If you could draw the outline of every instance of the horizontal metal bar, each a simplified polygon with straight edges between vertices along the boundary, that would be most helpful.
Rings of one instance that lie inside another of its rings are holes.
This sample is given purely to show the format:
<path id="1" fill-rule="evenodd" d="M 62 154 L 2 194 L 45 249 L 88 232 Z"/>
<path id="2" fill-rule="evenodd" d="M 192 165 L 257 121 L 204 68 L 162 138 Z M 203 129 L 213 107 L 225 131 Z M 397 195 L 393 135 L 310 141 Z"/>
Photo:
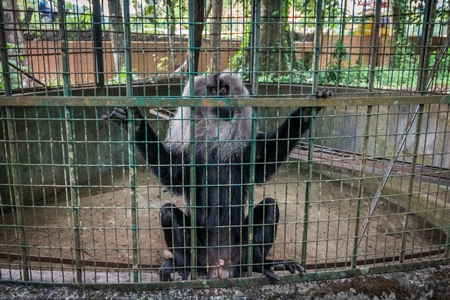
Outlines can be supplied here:
<path id="1" fill-rule="evenodd" d="M 214 288 L 237 287 L 268 284 L 273 284 L 273 282 L 265 276 L 229 279 L 215 280 L 208 279 L 191 281 L 176 282 L 178 281 L 168 282 L 136 283 L 99 283 L 91 284 L 34 282 L 25 282 L 9 280 L 1 280 L 1 283 L 12 283 L 18 285 L 31 285 L 45 287 L 53 287 L 57 286 L 66 287 L 80 287 L 86 290 L 107 289 L 119 289 L 122 291 L 137 291 L 141 290 L 146 291 L 162 290 L 186 288 Z M 450 259 L 435 260 L 407 263 L 384 266 L 380 266 L 334 271 L 325 271 L 312 273 L 308 273 L 304 276 L 294 275 L 284 275 L 278 283 L 281 284 L 305 282 L 315 280 L 329 280 L 349 277 L 373 275 L 377 275 L 390 272 L 404 272 L 427 268 L 437 268 L 450 263 Z"/>
<path id="2" fill-rule="evenodd" d="M 89 106 L 143 106 L 152 107 L 156 106 L 165 107 L 175 107 L 182 106 L 187 107 L 206 106 L 241 106 L 264 107 L 276 107 L 317 106 L 323 107 L 334 106 L 338 107 L 351 106 L 386 105 L 436 104 L 450 104 L 450 95 L 434 95 L 400 96 L 382 95 L 384 96 L 364 97 L 351 96 L 335 97 L 321 99 L 298 97 L 247 97 L 225 98 L 191 98 L 169 97 L 89 97 L 75 96 L 71 97 L 51 96 L 10 96 L 0 97 L 0 106 L 72 106 L 76 107 Z"/>

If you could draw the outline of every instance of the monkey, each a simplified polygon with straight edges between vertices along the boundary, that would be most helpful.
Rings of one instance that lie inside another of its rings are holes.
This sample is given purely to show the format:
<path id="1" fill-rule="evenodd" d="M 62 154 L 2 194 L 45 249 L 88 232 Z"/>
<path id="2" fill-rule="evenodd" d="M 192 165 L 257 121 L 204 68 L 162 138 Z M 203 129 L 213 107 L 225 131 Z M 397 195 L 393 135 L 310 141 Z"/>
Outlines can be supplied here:
<path id="1" fill-rule="evenodd" d="M 274 132 L 262 132 L 256 127 L 256 142 L 254 160 L 254 173 L 251 175 L 252 147 L 252 129 L 253 107 L 219 107 L 195 107 L 192 114 L 191 107 L 180 107 L 171 119 L 165 141 L 161 142 L 143 117 L 138 108 L 115 107 L 111 113 L 102 117 L 121 125 L 124 131 L 128 130 L 127 120 L 132 117 L 134 121 L 136 148 L 147 161 L 151 169 L 163 185 L 169 186 L 174 194 L 184 195 L 186 206 L 185 212 L 171 203 L 164 204 L 160 210 L 161 224 L 165 241 L 172 254 L 172 258 L 165 259 L 158 271 L 161 281 L 173 281 L 171 274 L 177 271 L 183 280 L 187 279 L 191 271 L 191 267 L 196 266 L 199 275 L 205 275 L 211 279 L 217 279 L 241 277 L 250 270 L 263 274 L 273 280 L 280 280 L 275 270 L 287 270 L 292 274 L 296 272 L 302 274 L 306 272 L 302 265 L 295 261 L 268 260 L 266 257 L 274 242 L 280 215 L 277 200 L 268 197 L 254 207 L 253 218 L 253 264 L 248 267 L 248 216 L 245 216 L 245 209 L 249 195 L 249 186 L 252 177 L 255 184 L 263 183 L 275 173 L 279 164 L 286 161 L 290 152 L 304 133 L 309 129 L 312 107 L 297 108 Z M 249 92 L 238 75 L 230 73 L 221 73 L 208 76 L 200 75 L 194 77 L 194 96 L 218 97 L 249 96 Z M 191 140 L 191 120 L 194 121 L 195 163 L 195 207 L 191 207 L 191 176 L 190 147 L 194 147 Z M 190 255 L 192 230 L 195 230 L 197 249 L 197 261 L 192 264 Z M 316 98 L 325 98 L 332 95 L 331 91 L 326 90 L 317 93 Z M 181 95 L 185 97 L 191 95 L 189 80 Z M 190 215 L 193 209 L 196 213 L 195 224 L 191 224 Z M 317 107 L 315 111 L 320 112 L 321 107 Z"/>

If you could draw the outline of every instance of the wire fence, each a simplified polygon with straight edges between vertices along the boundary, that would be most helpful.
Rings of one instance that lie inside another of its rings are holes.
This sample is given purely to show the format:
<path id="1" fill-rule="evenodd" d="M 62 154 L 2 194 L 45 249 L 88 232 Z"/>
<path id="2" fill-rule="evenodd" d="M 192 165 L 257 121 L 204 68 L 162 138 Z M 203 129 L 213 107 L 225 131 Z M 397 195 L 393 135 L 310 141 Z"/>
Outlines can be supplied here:
<path id="1" fill-rule="evenodd" d="M 423 6 L 386 1 L 356 3 L 320 1 L 311 6 L 302 2 L 221 2 L 221 9 L 201 1 L 157 2 L 94 2 L 90 3 L 47 2 L 46 10 L 34 1 L 0 3 L 1 88 L 0 107 L 0 220 L 0 280 L 7 281 L 106 284 L 123 283 L 149 283 L 149 287 L 168 287 L 165 269 L 175 281 L 185 280 L 181 286 L 231 286 L 237 282 L 217 279 L 236 277 L 245 284 L 277 280 L 287 282 L 398 270 L 449 262 L 450 246 L 449 202 L 450 130 L 448 3 L 429 1 Z M 247 87 L 223 85 L 232 92 L 218 98 L 209 90 L 197 94 L 193 76 L 205 74 L 222 85 L 216 74 L 231 74 L 241 77 Z M 110 120 L 115 106 L 128 109 L 121 127 Z M 203 132 L 218 130 L 218 136 L 200 138 L 196 129 L 203 126 Z M 185 216 L 179 218 L 166 204 L 176 205 Z M 330 97 L 315 99 L 316 92 L 331 91 Z M 171 227 L 163 223 L 169 210 Z M 222 25 L 217 38 L 217 22 Z"/>

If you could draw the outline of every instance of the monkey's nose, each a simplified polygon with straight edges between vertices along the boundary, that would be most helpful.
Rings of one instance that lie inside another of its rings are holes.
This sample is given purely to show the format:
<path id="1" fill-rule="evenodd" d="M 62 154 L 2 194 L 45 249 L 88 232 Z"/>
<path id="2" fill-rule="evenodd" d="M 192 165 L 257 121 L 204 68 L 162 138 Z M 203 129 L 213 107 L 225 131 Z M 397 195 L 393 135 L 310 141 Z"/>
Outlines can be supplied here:
<path id="1" fill-rule="evenodd" d="M 233 107 L 218 107 L 217 110 L 217 117 L 223 119 L 229 119 L 233 118 L 234 114 L 234 110 L 235 111 Z"/>

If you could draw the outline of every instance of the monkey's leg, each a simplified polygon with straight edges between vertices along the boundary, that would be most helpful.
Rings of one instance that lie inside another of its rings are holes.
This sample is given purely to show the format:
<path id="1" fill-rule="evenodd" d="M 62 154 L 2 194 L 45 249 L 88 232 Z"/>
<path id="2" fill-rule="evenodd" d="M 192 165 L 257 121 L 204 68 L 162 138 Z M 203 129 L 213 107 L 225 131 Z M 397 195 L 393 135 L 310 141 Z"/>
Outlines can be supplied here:
<path id="1" fill-rule="evenodd" d="M 276 200 L 271 198 L 267 198 L 254 208 L 254 228 L 253 232 L 254 236 L 253 241 L 253 260 L 254 262 L 253 271 L 259 272 L 264 274 L 270 278 L 276 280 L 280 280 L 279 276 L 273 271 L 278 270 L 287 270 L 294 274 L 296 270 L 301 274 L 305 272 L 304 268 L 298 263 L 294 261 L 266 260 L 266 256 L 274 243 L 279 219 L 279 209 Z"/>
<path id="2" fill-rule="evenodd" d="M 163 262 L 159 271 L 160 279 L 162 281 L 172 281 L 171 273 L 177 269 L 180 276 L 181 275 L 183 280 L 186 280 L 190 272 L 190 255 L 189 251 L 190 245 L 190 230 L 186 227 L 190 227 L 190 223 L 189 219 L 181 210 L 171 203 L 167 203 L 161 207 L 161 223 L 163 230 L 165 241 L 173 255 L 173 258 L 167 259 Z"/>

